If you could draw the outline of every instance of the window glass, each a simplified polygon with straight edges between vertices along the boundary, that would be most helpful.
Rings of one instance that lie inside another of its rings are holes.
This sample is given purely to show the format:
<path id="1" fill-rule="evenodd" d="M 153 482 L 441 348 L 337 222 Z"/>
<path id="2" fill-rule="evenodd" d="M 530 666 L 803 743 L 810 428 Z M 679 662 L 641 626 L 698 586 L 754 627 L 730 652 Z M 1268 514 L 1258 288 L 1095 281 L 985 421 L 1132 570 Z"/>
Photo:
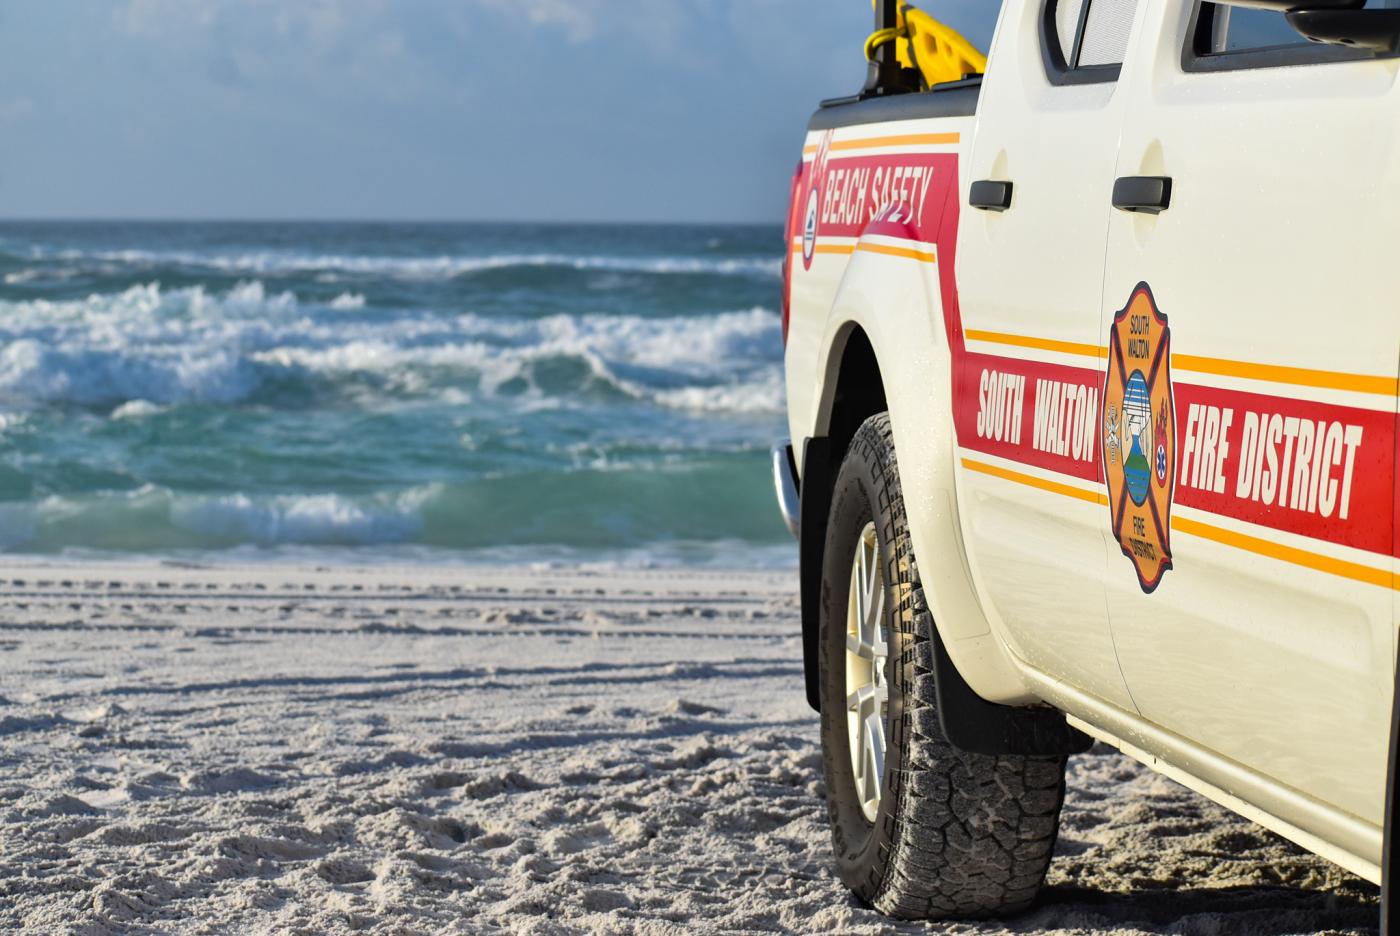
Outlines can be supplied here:
<path id="1" fill-rule="evenodd" d="M 1308 41 L 1289 26 L 1283 13 L 1259 9 L 1221 7 L 1217 14 L 1224 20 L 1218 28 L 1217 35 L 1223 35 L 1223 47 L 1217 47 L 1219 51 L 1237 51 L 1303 43 Z"/>
<path id="2" fill-rule="evenodd" d="M 1089 66 L 1122 64 L 1134 16 L 1137 0 L 1091 0 L 1077 65 L 1081 67 Z"/>
<path id="3" fill-rule="evenodd" d="M 1072 65 L 1074 61 L 1073 46 L 1078 29 L 1078 25 L 1084 0 L 1060 0 L 1055 7 L 1055 20 L 1058 43 L 1065 63 Z"/>
<path id="4" fill-rule="evenodd" d="M 1203 7 L 1203 14 L 1210 14 L 1209 48 L 1200 51 L 1211 53 L 1239 52 L 1308 44 L 1307 40 L 1290 27 L 1283 12 L 1243 7 L 1233 7 L 1208 2 Z M 1368 0 L 1364 7 L 1378 9 L 1400 9 L 1400 0 Z"/>

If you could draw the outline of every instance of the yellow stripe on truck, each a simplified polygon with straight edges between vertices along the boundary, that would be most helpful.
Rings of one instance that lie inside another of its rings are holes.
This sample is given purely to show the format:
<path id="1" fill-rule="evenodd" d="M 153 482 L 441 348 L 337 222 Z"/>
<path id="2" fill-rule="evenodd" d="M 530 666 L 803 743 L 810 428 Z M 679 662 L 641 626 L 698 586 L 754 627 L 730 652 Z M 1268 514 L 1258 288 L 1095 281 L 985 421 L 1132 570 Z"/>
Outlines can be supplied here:
<path id="1" fill-rule="evenodd" d="M 1176 516 L 1171 519 L 1171 529 L 1260 555 L 1357 581 L 1392 589 L 1398 591 L 1394 575 L 1389 571 L 1338 559 L 1240 533 L 1182 517 Z"/>
<path id="2" fill-rule="evenodd" d="M 1400 394 L 1400 381 L 1396 377 L 1354 374 L 1283 365 L 1255 363 L 1184 354 L 1172 354 L 1172 369 L 1188 372 L 1250 379 L 1270 382 L 1388 396 Z M 1011 346 L 1098 358 L 1106 357 L 1106 347 L 1089 344 L 987 331 L 969 329 L 964 332 L 968 339 Z"/>
<path id="3" fill-rule="evenodd" d="M 936 255 L 932 250 L 922 251 L 909 248 L 904 248 L 868 242 L 861 242 L 857 248 L 862 251 L 916 260 L 926 263 L 936 263 Z"/>
<path id="4" fill-rule="evenodd" d="M 967 339 L 1054 352 L 1098 358 L 1106 357 L 1107 349 L 1097 345 L 1048 339 L 971 329 L 967 329 L 964 333 Z"/>
<path id="5" fill-rule="evenodd" d="M 960 132 L 945 132 L 943 133 L 928 133 L 834 141 L 829 148 L 833 151 L 843 151 L 859 149 L 904 148 L 917 146 L 958 144 L 960 140 Z"/>
<path id="6" fill-rule="evenodd" d="M 1400 583 L 1391 571 L 1320 554 L 1179 516 L 1172 516 L 1171 528 L 1175 531 L 1205 539 L 1247 552 L 1360 582 L 1399 591 Z M 1108 503 L 1106 494 L 989 464 L 963 458 L 960 463 L 969 470 L 1049 492 L 1103 505 Z"/>
<path id="7" fill-rule="evenodd" d="M 964 458 L 961 463 L 967 469 L 1024 485 L 1102 505 L 1108 505 L 1107 496 L 1102 493 L 1047 479 L 1005 468 Z"/>
<path id="8" fill-rule="evenodd" d="M 885 137 L 863 138 L 834 141 L 829 148 L 833 151 L 844 151 L 860 149 L 872 149 L 934 145 L 954 145 L 960 143 L 960 133 L 956 132 L 913 134 Z M 806 145 L 802 151 L 804 155 L 814 155 L 819 147 L 815 145 Z"/>
<path id="9" fill-rule="evenodd" d="M 1251 363 L 1191 355 L 1172 354 L 1172 367 L 1179 370 L 1268 381 L 1282 383 L 1381 395 L 1394 396 L 1400 388 L 1400 383 L 1396 377 L 1360 375 L 1288 366 Z"/>
<path id="10" fill-rule="evenodd" d="M 857 250 L 915 260 L 926 263 L 936 263 L 936 254 L 932 249 L 924 250 L 864 242 L 857 244 L 817 244 L 813 250 L 814 254 L 850 255 Z M 794 254 L 802 254 L 802 245 L 800 241 L 794 244 L 792 250 Z"/>

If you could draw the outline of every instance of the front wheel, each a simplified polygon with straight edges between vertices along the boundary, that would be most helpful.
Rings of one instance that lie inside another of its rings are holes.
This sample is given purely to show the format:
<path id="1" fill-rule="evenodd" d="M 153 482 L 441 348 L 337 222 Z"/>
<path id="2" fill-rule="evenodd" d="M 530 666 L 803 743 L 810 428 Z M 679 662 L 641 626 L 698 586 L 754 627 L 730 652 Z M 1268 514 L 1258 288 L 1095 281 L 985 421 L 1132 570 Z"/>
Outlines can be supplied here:
<path id="1" fill-rule="evenodd" d="M 1044 880 L 1056 838 L 1064 789 L 1065 757 L 993 756 L 963 752 L 950 745 L 940 725 L 934 679 L 934 623 L 924 600 L 910 540 L 887 413 L 867 419 L 854 436 L 835 483 L 825 545 L 820 616 L 821 729 L 828 805 L 838 875 L 853 892 L 882 912 L 914 920 L 1015 914 L 1030 906 Z"/>

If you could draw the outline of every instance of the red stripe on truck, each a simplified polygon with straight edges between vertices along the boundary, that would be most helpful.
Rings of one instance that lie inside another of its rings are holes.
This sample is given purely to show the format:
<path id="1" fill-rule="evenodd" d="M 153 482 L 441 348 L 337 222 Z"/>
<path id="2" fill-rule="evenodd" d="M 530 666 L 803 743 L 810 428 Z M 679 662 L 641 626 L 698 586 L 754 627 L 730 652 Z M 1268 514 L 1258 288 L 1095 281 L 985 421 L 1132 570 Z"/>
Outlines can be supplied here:
<path id="1" fill-rule="evenodd" d="M 1076 366 L 967 351 L 955 277 L 960 200 L 957 154 L 887 154 L 845 158 L 833 154 L 819 162 L 816 240 L 877 235 L 911 242 L 910 251 L 925 254 L 932 243 L 952 363 L 954 426 L 960 447 L 1091 484 L 1102 484 L 1104 349 L 1041 338 L 974 332 L 968 338 L 1098 359 L 1098 366 Z M 1174 503 L 1214 514 L 1384 556 L 1400 556 L 1395 534 L 1400 518 L 1394 468 L 1400 455 L 1396 413 L 1176 381 L 1174 388 L 1178 458 Z M 1296 369 L 1224 361 L 1237 369 L 1264 369 L 1258 379 L 1276 380 Z M 807 163 L 794 191 L 806 194 L 814 164 Z M 1184 366 L 1182 370 L 1227 375 L 1219 368 Z M 1333 383 L 1299 380 L 1299 385 L 1332 387 Z M 1338 388 L 1380 392 L 1369 385 Z"/>

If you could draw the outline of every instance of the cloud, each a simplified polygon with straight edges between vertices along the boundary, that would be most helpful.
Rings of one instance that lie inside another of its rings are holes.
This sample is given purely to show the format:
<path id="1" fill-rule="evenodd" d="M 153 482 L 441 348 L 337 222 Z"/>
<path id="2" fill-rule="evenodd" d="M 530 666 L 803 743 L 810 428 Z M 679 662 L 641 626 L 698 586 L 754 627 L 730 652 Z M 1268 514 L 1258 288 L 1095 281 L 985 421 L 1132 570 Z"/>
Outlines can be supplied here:
<path id="1" fill-rule="evenodd" d="M 259 26 L 268 25 L 280 36 L 304 39 L 317 48 L 332 47 L 342 42 L 350 22 L 378 16 L 385 8 L 384 0 L 296 0 L 290 3 L 283 0 L 126 0 L 112 12 L 118 30 L 133 36 L 157 39 L 221 29 L 256 30 Z"/>
<path id="2" fill-rule="evenodd" d="M 118 30 L 134 36 L 149 38 L 159 38 L 190 27 L 206 28 L 213 22 L 219 11 L 220 0 L 128 0 L 125 4 L 114 9 L 113 20 Z"/>
<path id="3" fill-rule="evenodd" d="M 518 0 L 476 0 L 477 5 L 503 17 L 514 20 L 524 19 L 534 26 L 558 29 L 564 33 L 570 42 L 581 43 L 594 39 L 600 29 L 597 5 L 586 0 L 534 0 L 528 3 L 522 3 Z"/>
<path id="4" fill-rule="evenodd" d="M 594 10 L 585 7 L 594 5 L 581 3 L 576 0 L 537 0 L 529 5 L 528 14 L 530 21 L 535 24 L 561 28 L 572 42 L 583 42 L 589 40 L 596 34 L 598 27 L 597 17 Z M 515 9 L 519 10 L 519 4 L 511 4 Z"/>
<path id="5" fill-rule="evenodd" d="M 462 0 L 444 0 L 412 4 L 380 0 L 123 0 L 111 10 L 112 24 L 119 38 L 154 51 L 123 49 L 124 54 L 135 54 L 205 76 L 214 85 L 245 90 L 255 85 L 289 92 L 291 88 L 314 89 L 325 96 L 400 99 L 423 92 L 430 82 L 404 31 L 414 26 L 423 34 Z"/>
<path id="6" fill-rule="evenodd" d="M 672 0 L 630 0 L 624 3 L 619 0 L 529 0 L 528 4 L 517 0 L 474 0 L 478 5 L 495 13 L 515 20 L 526 19 L 532 26 L 560 30 L 571 43 L 580 44 L 616 34 L 628 35 L 652 45 L 671 47 L 690 17 L 697 4 L 676 3 Z M 708 9 L 714 4 L 700 2 L 699 7 Z"/>

